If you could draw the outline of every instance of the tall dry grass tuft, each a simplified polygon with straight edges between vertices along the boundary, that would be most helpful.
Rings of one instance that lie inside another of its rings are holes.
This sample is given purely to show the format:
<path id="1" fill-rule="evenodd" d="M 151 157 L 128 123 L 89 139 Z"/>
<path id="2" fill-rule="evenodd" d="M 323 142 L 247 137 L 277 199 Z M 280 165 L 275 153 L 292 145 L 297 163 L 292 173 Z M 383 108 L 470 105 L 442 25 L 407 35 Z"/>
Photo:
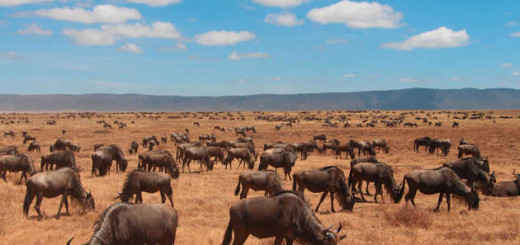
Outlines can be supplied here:
<path id="1" fill-rule="evenodd" d="M 417 208 L 410 205 L 401 205 L 397 207 L 393 205 L 388 207 L 383 208 L 384 216 L 388 223 L 395 226 L 419 227 L 424 229 L 428 228 L 432 225 L 433 221 L 433 217 L 431 211 L 427 211 L 423 209 Z"/>

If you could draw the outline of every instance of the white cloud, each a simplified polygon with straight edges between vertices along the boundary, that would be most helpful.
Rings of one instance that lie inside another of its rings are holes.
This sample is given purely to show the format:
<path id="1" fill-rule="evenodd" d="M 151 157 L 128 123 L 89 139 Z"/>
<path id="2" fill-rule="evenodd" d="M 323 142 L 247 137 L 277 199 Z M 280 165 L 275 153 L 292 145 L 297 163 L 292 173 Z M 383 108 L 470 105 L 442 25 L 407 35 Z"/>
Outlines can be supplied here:
<path id="1" fill-rule="evenodd" d="M 182 2 L 182 0 L 127 0 L 127 2 L 145 4 L 152 7 L 167 6 L 166 5 L 176 4 Z"/>
<path id="2" fill-rule="evenodd" d="M 504 68 L 509 69 L 513 67 L 514 66 L 510 63 L 505 63 L 501 65 L 501 68 Z"/>
<path id="3" fill-rule="evenodd" d="M 331 40 L 327 40 L 326 43 L 330 45 L 339 44 L 346 43 L 350 41 L 347 39 L 329 39 Z"/>
<path id="4" fill-rule="evenodd" d="M 345 0 L 329 6 L 321 8 L 316 8 L 311 10 L 307 13 L 307 17 L 312 20 L 321 24 L 337 23 L 341 23 L 351 28 L 396 28 L 401 26 L 400 21 L 402 18 L 402 13 L 394 11 L 392 6 L 380 4 L 376 2 L 354 2 Z"/>
<path id="5" fill-rule="evenodd" d="M 356 74 L 355 74 L 349 73 L 351 74 L 344 74 L 343 77 L 346 78 L 352 78 L 356 77 Z"/>
<path id="6" fill-rule="evenodd" d="M 15 60 L 19 60 L 23 58 L 17 53 L 13 51 L 7 51 L 5 52 L 0 52 L 0 59 Z"/>
<path id="7" fill-rule="evenodd" d="M 71 29 L 66 29 L 62 32 L 67 36 L 72 38 L 75 43 L 83 45 L 110 45 L 114 44 L 116 40 L 123 38 L 152 38 L 175 39 L 181 38 L 181 33 L 177 30 L 173 24 L 165 22 L 155 22 L 151 25 L 134 24 L 102 25 L 101 29 L 85 29 L 81 30 Z"/>
<path id="8" fill-rule="evenodd" d="M 514 76 L 520 76 L 520 72 L 519 71 L 515 71 L 511 74 Z"/>
<path id="9" fill-rule="evenodd" d="M 137 45 L 134 43 L 126 43 L 122 46 L 121 46 L 119 50 L 125 52 L 127 52 L 137 54 L 142 54 L 143 52 L 141 48 Z"/>
<path id="10" fill-rule="evenodd" d="M 110 45 L 115 44 L 116 36 L 111 33 L 108 33 L 101 30 L 95 29 L 86 29 L 82 30 L 68 29 L 64 29 L 63 34 L 73 39 L 76 44 L 85 45 Z"/>
<path id="11" fill-rule="evenodd" d="M 271 7 L 290 8 L 298 6 L 302 4 L 311 1 L 309 0 L 254 0 L 255 3 L 262 5 Z"/>
<path id="12" fill-rule="evenodd" d="M 196 42 L 202 45 L 214 46 L 233 45 L 239 42 L 251 40 L 256 38 L 255 34 L 247 31 L 236 32 L 232 31 L 212 31 L 205 33 L 196 35 L 195 38 Z"/>
<path id="13" fill-rule="evenodd" d="M 520 32 L 514 32 L 516 33 L 511 33 L 510 36 L 515 38 L 519 38 L 520 36 Z"/>
<path id="14" fill-rule="evenodd" d="M 0 6 L 4 6 L 9 7 L 22 5 L 27 4 L 35 4 L 47 2 L 51 2 L 54 0 L 0 0 Z"/>
<path id="15" fill-rule="evenodd" d="M 419 79 L 407 77 L 400 78 L 399 82 L 410 82 L 417 83 L 422 82 L 420 83 L 425 82 L 433 82 L 437 80 L 433 79 Z"/>
<path id="16" fill-rule="evenodd" d="M 425 48 L 429 49 L 440 48 L 449 48 L 465 46 L 469 43 L 470 36 L 466 32 L 466 30 L 454 31 L 443 26 L 437 29 L 430 31 L 421 33 L 413 36 L 407 39 L 402 42 L 390 43 L 386 43 L 381 46 L 397 50 L 404 50 L 408 51 L 417 48 Z"/>
<path id="17" fill-rule="evenodd" d="M 518 26 L 520 23 L 518 21 L 514 20 L 509 22 L 508 23 L 507 21 L 506 26 L 515 27 L 513 26 Z"/>
<path id="18" fill-rule="evenodd" d="M 119 7 L 112 5 L 96 5 L 92 11 L 81 8 L 70 8 L 66 7 L 62 8 L 42 9 L 31 12 L 19 12 L 14 16 L 24 17 L 37 15 L 35 16 L 45 17 L 57 20 L 76 22 L 87 24 L 100 23 L 105 23 L 118 24 L 123 23 L 129 20 L 140 20 L 142 17 L 138 10 L 130 8 Z"/>
<path id="19" fill-rule="evenodd" d="M 280 81 L 282 78 L 280 76 L 276 76 L 272 78 L 274 79 L 272 80 L 276 81 Z"/>
<path id="20" fill-rule="evenodd" d="M 264 18 L 264 22 L 281 26 L 291 27 L 294 26 L 301 25 L 305 22 L 303 20 L 299 20 L 294 14 L 287 12 L 277 14 L 273 13 L 269 14 Z"/>
<path id="21" fill-rule="evenodd" d="M 269 54 L 260 52 L 258 52 L 244 53 L 240 54 L 234 51 L 228 56 L 229 61 L 230 60 L 239 60 L 249 58 L 258 59 L 269 58 Z"/>
<path id="22" fill-rule="evenodd" d="M 35 23 L 31 23 L 33 24 L 27 25 L 27 28 L 25 29 L 18 30 L 18 32 L 17 33 L 21 35 L 27 35 L 31 34 L 38 35 L 52 35 L 52 31 L 48 30 L 45 30 L 37 24 Z"/>
<path id="23" fill-rule="evenodd" d="M 182 42 L 178 42 L 175 46 L 174 48 L 177 50 L 187 50 L 187 48 Z"/>
<path id="24" fill-rule="evenodd" d="M 236 80 L 241 83 L 248 81 L 246 79 L 240 78 Z"/>

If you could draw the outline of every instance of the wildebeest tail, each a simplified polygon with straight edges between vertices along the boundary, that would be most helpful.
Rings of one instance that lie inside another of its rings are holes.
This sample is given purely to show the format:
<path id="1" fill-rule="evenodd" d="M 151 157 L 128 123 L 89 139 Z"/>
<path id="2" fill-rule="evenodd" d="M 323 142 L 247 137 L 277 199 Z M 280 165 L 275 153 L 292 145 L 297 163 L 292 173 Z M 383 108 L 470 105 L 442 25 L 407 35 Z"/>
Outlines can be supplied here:
<path id="1" fill-rule="evenodd" d="M 30 178 L 27 182 L 26 187 L 26 193 L 23 206 L 23 213 L 26 217 L 28 214 L 30 205 L 34 197 L 32 189 L 32 181 Z"/>
<path id="2" fill-rule="evenodd" d="M 352 184 L 353 180 L 353 168 L 351 165 L 351 168 L 349 172 L 348 181 L 348 187 L 350 188 Z"/>
<path id="3" fill-rule="evenodd" d="M 239 175 L 238 182 L 237 186 L 235 190 L 235 191 L 234 195 L 235 193 L 235 197 L 236 196 L 239 194 L 240 190 L 241 179 Z"/>
<path id="4" fill-rule="evenodd" d="M 406 177 L 407 176 L 403 177 L 403 181 L 401 186 L 398 192 L 397 197 L 395 200 L 395 203 L 401 202 L 400 201 L 402 198 L 404 194 L 406 179 Z"/>
<path id="5" fill-rule="evenodd" d="M 232 233 L 233 229 L 232 225 L 231 220 L 230 220 L 227 227 L 223 241 L 222 240 L 222 245 L 229 245 L 231 243 L 232 237 Z"/>

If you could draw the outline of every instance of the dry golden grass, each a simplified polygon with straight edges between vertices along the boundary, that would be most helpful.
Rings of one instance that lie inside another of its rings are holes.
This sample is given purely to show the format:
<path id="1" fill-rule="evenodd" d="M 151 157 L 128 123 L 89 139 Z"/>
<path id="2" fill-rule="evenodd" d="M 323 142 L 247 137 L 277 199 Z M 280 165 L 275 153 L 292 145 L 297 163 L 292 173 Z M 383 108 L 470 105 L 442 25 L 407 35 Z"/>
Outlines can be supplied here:
<path id="1" fill-rule="evenodd" d="M 168 135 L 173 132 L 182 132 L 189 127 L 193 139 L 203 133 L 215 133 L 220 141 L 235 139 L 234 134 L 213 131 L 214 126 L 230 127 L 252 125 L 257 126 L 258 134 L 253 134 L 258 150 L 264 143 L 279 140 L 290 142 L 309 140 L 314 134 L 324 133 L 331 138 L 338 138 L 343 142 L 350 139 L 386 139 L 391 149 L 389 154 L 378 154 L 379 159 L 393 166 L 397 183 L 401 183 L 404 174 L 414 169 L 437 167 L 445 161 L 456 159 L 456 149 L 445 158 L 421 152 L 415 154 L 412 149 L 413 139 L 423 136 L 451 139 L 456 147 L 461 136 L 479 145 L 484 156 L 489 156 L 492 170 L 496 170 L 499 180 L 510 180 L 512 170 L 519 167 L 520 119 L 498 120 L 496 124 L 489 120 L 459 120 L 460 128 L 451 129 L 451 120 L 444 115 L 436 115 L 445 125 L 441 128 L 428 127 L 419 122 L 420 128 L 384 128 L 379 125 L 375 128 L 347 128 L 327 129 L 321 128 L 321 123 L 303 121 L 292 129 L 284 128 L 280 131 L 274 131 L 274 122 L 253 120 L 253 113 L 244 113 L 247 121 L 212 121 L 205 119 L 167 119 L 166 113 L 158 120 L 138 118 L 130 114 L 119 114 L 103 118 L 108 121 L 122 120 L 130 126 L 126 129 L 103 130 L 95 121 L 100 119 L 59 119 L 56 127 L 43 124 L 55 114 L 27 114 L 32 123 L 3 126 L 3 130 L 14 130 L 18 136 L 14 138 L 0 138 L 0 145 L 16 145 L 24 152 L 26 147 L 22 145 L 21 130 L 26 129 L 41 142 L 43 153 L 47 153 L 49 145 L 60 137 L 80 143 L 83 149 L 75 157 L 83 170 L 81 174 L 83 185 L 92 192 L 96 202 L 96 210 L 82 214 L 77 204 L 72 207 L 71 216 L 63 216 L 57 220 L 53 218 L 58 208 L 59 198 L 43 199 L 42 210 L 49 217 L 41 221 L 23 219 L 22 204 L 26 186 L 16 184 L 20 174 L 8 174 L 8 183 L 0 182 L 0 244 L 63 244 L 74 235 L 74 244 L 80 244 L 88 240 L 92 234 L 92 225 L 102 211 L 114 202 L 114 198 L 121 187 L 126 174 L 112 172 L 106 177 L 91 177 L 89 170 L 92 147 L 95 143 L 118 143 L 125 151 L 132 140 L 138 140 L 147 135 Z M 398 204 L 390 204 L 390 199 L 385 196 L 386 204 L 357 203 L 352 213 L 346 212 L 330 213 L 330 198 L 325 200 L 318 215 L 325 225 L 342 223 L 347 237 L 341 244 L 520 244 L 520 198 L 499 198 L 482 196 L 480 210 L 468 212 L 465 204 L 454 199 L 451 212 L 447 213 L 445 201 L 437 214 L 433 212 L 438 196 L 428 196 L 418 193 L 416 200 L 418 210 L 405 207 L 404 200 Z M 219 165 L 211 172 L 183 174 L 173 184 L 175 206 L 179 213 L 180 224 L 177 233 L 177 244 L 220 244 L 227 224 L 229 206 L 239 198 L 233 195 L 239 172 L 234 162 L 234 169 L 230 171 Z M 329 155 L 313 153 L 307 161 L 296 161 L 296 169 L 316 168 L 332 164 L 338 165 L 347 172 L 349 167 L 349 160 L 338 160 Z M 272 244 L 272 239 L 259 240 L 251 236 L 246 244 Z M 144 202 L 160 202 L 159 194 L 144 194 Z M 320 195 L 306 192 L 306 196 L 315 208 Z M 130 160 L 129 170 L 136 169 L 137 156 L 125 154 Z M 496 111 L 495 115 L 520 115 L 520 111 Z M 173 143 L 158 147 L 175 152 Z M 39 154 L 30 153 L 39 169 Z M 293 184 L 287 180 L 282 183 L 288 190 Z M 194 120 L 201 122 L 201 127 L 192 127 Z M 262 195 L 264 193 L 251 191 L 249 196 Z M 37 215 L 31 205 L 30 216 Z M 381 112 L 385 114 L 396 115 L 400 112 Z M 61 129 L 67 129 L 67 135 L 61 135 Z M 198 166 L 194 164 L 191 169 L 198 170 Z M 355 125 L 357 121 L 352 119 L 351 124 Z M 405 121 L 416 121 L 410 118 Z"/>

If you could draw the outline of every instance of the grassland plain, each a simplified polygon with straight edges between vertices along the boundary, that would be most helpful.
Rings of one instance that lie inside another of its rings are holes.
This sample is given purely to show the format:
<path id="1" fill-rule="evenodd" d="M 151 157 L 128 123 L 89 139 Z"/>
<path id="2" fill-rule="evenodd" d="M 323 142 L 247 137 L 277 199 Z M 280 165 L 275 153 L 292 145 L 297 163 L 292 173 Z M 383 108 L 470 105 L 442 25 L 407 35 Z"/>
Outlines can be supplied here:
<path id="1" fill-rule="evenodd" d="M 132 140 L 140 141 L 143 136 L 152 135 L 163 136 L 189 128 L 192 140 L 202 133 L 215 133 L 219 140 L 231 140 L 237 138 L 232 132 L 217 132 L 213 126 L 229 127 L 255 125 L 258 132 L 252 136 L 259 151 L 265 143 L 276 141 L 293 142 L 310 140 L 314 134 L 323 133 L 330 138 L 336 138 L 343 142 L 350 139 L 372 140 L 383 138 L 390 144 L 390 154 L 378 154 L 379 159 L 393 166 L 396 181 L 400 184 L 404 175 L 411 170 L 434 168 L 445 162 L 456 159 L 456 147 L 461 137 L 479 145 L 483 155 L 489 157 L 491 169 L 496 171 L 499 181 L 513 179 L 512 171 L 520 166 L 520 126 L 519 111 L 495 111 L 495 116 L 510 115 L 516 119 L 478 120 L 459 120 L 460 128 L 451 128 L 452 119 L 445 114 L 435 114 L 444 124 L 442 128 L 428 126 L 420 123 L 418 128 L 386 128 L 379 124 L 374 128 L 322 128 L 319 122 L 302 121 L 291 128 L 274 129 L 275 122 L 255 120 L 253 113 L 243 112 L 246 121 L 212 120 L 191 118 L 167 119 L 168 115 L 179 113 L 162 114 L 160 119 L 138 118 L 132 114 L 113 114 L 110 119 L 106 113 L 103 119 L 107 121 L 119 120 L 128 123 L 127 129 L 104 129 L 96 122 L 97 118 L 62 118 L 53 127 L 44 123 L 56 114 L 26 114 L 31 122 L 1 126 L 6 130 L 13 130 L 17 134 L 15 138 L 5 137 L 0 138 L 0 145 L 17 145 L 23 152 L 27 148 L 22 143 L 21 131 L 25 129 L 39 140 L 43 153 L 48 153 L 49 146 L 58 138 L 64 138 L 81 144 L 83 150 L 75 155 L 82 169 L 81 178 L 86 189 L 91 190 L 96 202 L 96 211 L 82 213 L 78 204 L 72 204 L 71 216 L 63 216 L 59 219 L 52 218 L 59 206 L 59 198 L 43 199 L 42 210 L 49 217 L 40 221 L 23 218 L 22 205 L 26 186 L 17 184 L 19 173 L 9 174 L 7 183 L 0 181 L 0 244 L 65 244 L 68 239 L 75 237 L 73 244 L 82 244 L 91 237 L 93 224 L 103 210 L 115 202 L 114 198 L 122 186 L 126 174 L 113 171 L 105 177 L 90 176 L 92 146 L 97 143 L 120 144 L 130 162 L 129 171 L 137 167 L 137 155 L 128 155 L 127 149 Z M 426 196 L 418 192 L 416 200 L 417 210 L 407 206 L 403 202 L 394 205 L 386 195 L 386 204 L 366 203 L 356 203 L 353 212 L 330 213 L 330 203 L 328 197 L 323 203 L 318 216 L 325 225 L 342 223 L 347 237 L 341 244 L 520 244 L 520 198 L 510 197 L 503 198 L 482 196 L 479 211 L 467 211 L 466 205 L 458 200 L 453 203 L 451 212 L 447 212 L 446 203 L 442 204 L 440 212 L 433 213 L 438 195 Z M 220 164 L 211 172 L 184 174 L 172 182 L 175 207 L 179 213 L 179 226 L 177 232 L 177 244 L 220 244 L 227 224 L 229 206 L 239 199 L 233 193 L 240 170 L 235 162 L 233 170 L 226 170 Z M 424 136 L 451 140 L 454 146 L 447 158 L 423 152 L 417 153 L 413 152 L 413 139 Z M 350 160 L 337 159 L 329 154 L 319 154 L 315 152 L 305 161 L 297 160 L 295 169 L 319 168 L 328 165 L 336 165 L 348 173 Z M 143 194 L 144 203 L 159 203 L 161 197 L 157 194 Z M 273 239 L 259 240 L 251 236 L 245 244 L 273 244 Z M 320 194 L 306 192 L 305 196 L 315 208 Z M 172 141 L 157 147 L 176 152 Z M 41 157 L 36 153 L 30 153 L 38 170 Z M 266 114 L 289 114 L 295 116 L 297 112 L 266 112 Z M 284 179 L 283 184 L 286 189 L 291 189 L 292 182 Z M 350 122 L 353 126 L 360 121 L 356 114 Z M 382 114 L 397 115 L 399 111 L 383 111 Z M 251 191 L 249 196 L 258 196 L 264 193 Z M 200 121 L 200 127 L 191 126 L 194 121 Z M 30 216 L 37 215 L 31 205 Z M 192 164 L 192 170 L 198 170 L 198 164 Z M 415 121 L 413 117 L 409 116 L 404 121 Z M 68 130 L 65 135 L 60 134 L 62 129 Z M 3 117 L 21 116 L 4 114 Z"/>

